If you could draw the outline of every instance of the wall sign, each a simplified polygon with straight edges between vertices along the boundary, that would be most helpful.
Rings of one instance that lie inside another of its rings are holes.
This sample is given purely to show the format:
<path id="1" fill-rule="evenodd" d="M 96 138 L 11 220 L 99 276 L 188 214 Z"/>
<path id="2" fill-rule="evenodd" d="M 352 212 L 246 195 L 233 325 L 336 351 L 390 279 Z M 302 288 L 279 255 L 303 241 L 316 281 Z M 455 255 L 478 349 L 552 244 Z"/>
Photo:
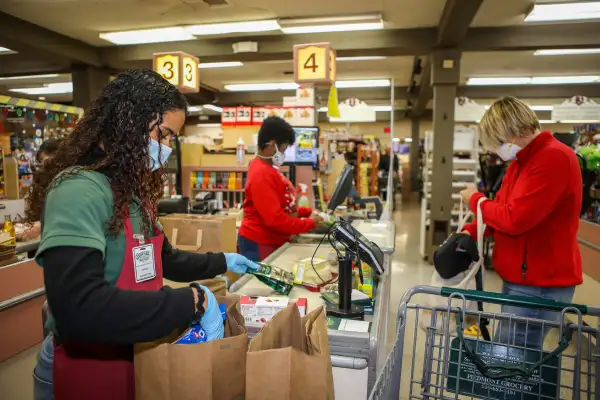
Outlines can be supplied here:
<path id="1" fill-rule="evenodd" d="M 294 78 L 295 82 L 301 85 L 309 85 L 330 84 L 334 82 L 336 78 L 336 53 L 329 43 L 315 43 L 311 44 L 294 45 L 293 51 L 294 69 Z"/>
<path id="2" fill-rule="evenodd" d="M 486 111 L 485 106 L 481 105 L 470 99 L 466 97 L 456 97 L 455 100 L 455 109 L 454 116 L 455 122 L 477 122 L 481 120 Z"/>
<path id="3" fill-rule="evenodd" d="M 376 113 L 374 108 L 369 106 L 365 103 L 355 98 L 350 98 L 339 104 L 340 117 L 329 117 L 329 122 L 372 122 L 376 121 Z"/>
<path id="4" fill-rule="evenodd" d="M 153 69 L 168 81 L 179 89 L 182 93 L 190 93 L 199 92 L 199 79 L 198 58 L 183 52 L 171 52 L 167 53 L 155 53 L 153 56 Z"/>
<path id="5" fill-rule="evenodd" d="M 575 96 L 566 100 L 562 103 L 553 107 L 551 119 L 557 121 L 595 121 L 600 120 L 600 104 L 598 104 L 591 99 L 584 96 Z"/>

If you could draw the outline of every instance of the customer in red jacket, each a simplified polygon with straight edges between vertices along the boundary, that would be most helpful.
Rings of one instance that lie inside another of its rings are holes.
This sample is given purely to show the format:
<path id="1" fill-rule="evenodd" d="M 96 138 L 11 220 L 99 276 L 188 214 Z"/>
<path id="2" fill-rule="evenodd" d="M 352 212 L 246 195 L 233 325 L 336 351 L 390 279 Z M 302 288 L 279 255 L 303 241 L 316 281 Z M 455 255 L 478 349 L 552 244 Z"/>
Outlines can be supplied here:
<path id="1" fill-rule="evenodd" d="M 309 232 L 322 220 L 309 208 L 297 207 L 295 200 L 296 194 L 295 187 L 278 169 L 284 162 L 285 157 L 284 153 L 288 146 L 295 143 L 295 133 L 291 126 L 284 120 L 278 117 L 268 117 L 262 124 L 258 134 L 258 153 L 256 158 L 250 163 L 245 190 L 245 199 L 243 204 L 244 216 L 239 232 L 238 243 L 239 252 L 253 261 L 261 261 L 283 244 L 287 242 L 292 235 Z"/>
<path id="2" fill-rule="evenodd" d="M 582 198 L 582 181 L 579 163 L 573 150 L 555 139 L 549 131 L 542 131 L 535 113 L 524 103 L 512 96 L 495 101 L 482 118 L 479 128 L 480 140 L 486 150 L 496 153 L 510 164 L 496 198 L 482 202 L 482 216 L 488 227 L 486 234 L 494 235 L 493 268 L 503 280 L 503 293 L 568 302 L 572 301 L 576 285 L 582 284 L 582 270 L 577 235 Z M 524 346 L 540 348 L 547 330 L 542 331 L 541 326 L 520 324 L 511 327 L 502 322 L 495 333 L 499 341 Z M 560 322 L 560 313 L 507 306 L 503 306 L 502 312 L 524 317 Z M 460 194 L 474 212 L 479 199 L 484 197 L 473 184 L 469 184 Z M 463 232 L 476 237 L 476 222 L 464 227 Z"/>

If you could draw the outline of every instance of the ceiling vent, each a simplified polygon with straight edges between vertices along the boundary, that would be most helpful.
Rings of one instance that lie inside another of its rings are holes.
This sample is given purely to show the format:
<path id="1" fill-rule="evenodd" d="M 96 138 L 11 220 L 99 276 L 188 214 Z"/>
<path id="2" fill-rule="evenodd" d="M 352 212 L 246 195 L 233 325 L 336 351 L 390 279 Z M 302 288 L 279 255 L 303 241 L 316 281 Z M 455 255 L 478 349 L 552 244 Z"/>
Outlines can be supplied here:
<path id="1" fill-rule="evenodd" d="M 223 7 L 228 6 L 231 4 L 226 0 L 201 0 L 210 7 Z"/>

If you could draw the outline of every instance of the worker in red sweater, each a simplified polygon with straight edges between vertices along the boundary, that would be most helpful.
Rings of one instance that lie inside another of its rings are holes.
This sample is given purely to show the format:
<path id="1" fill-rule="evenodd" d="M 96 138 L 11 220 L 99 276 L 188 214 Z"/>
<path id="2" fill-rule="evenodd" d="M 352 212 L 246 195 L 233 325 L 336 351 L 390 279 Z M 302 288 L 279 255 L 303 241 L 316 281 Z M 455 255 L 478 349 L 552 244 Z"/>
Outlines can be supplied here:
<path id="1" fill-rule="evenodd" d="M 245 199 L 243 204 L 244 216 L 238 237 L 238 247 L 240 254 L 254 261 L 261 261 L 289 240 L 291 236 L 308 232 L 315 228 L 322 220 L 312 209 L 296 206 L 296 190 L 293 184 L 280 172 L 279 168 L 285 161 L 284 153 L 288 146 L 293 145 L 295 141 L 295 133 L 292 127 L 284 120 L 278 117 L 268 117 L 263 122 L 258 134 L 258 152 L 256 158 L 249 164 L 248 175 L 245 190 Z"/>
<path id="2" fill-rule="evenodd" d="M 582 283 L 582 268 L 577 236 L 582 198 L 582 179 L 578 160 L 573 150 L 560 142 L 548 131 L 541 131 L 540 123 L 535 113 L 524 103 L 512 96 L 495 101 L 484 115 L 479 126 L 480 141 L 485 149 L 496 154 L 506 162 L 511 162 L 495 199 L 484 201 L 481 206 L 483 220 L 488 227 L 485 234 L 494 236 L 493 268 L 503 280 L 503 294 L 527 296 L 571 303 L 576 286 Z M 498 325 L 495 336 L 499 342 L 537 348 L 541 348 L 548 329 L 536 324 L 513 323 L 512 327 L 505 321 Z M 560 313 L 509 306 L 502 306 L 502 312 L 528 318 L 560 322 Z M 460 195 L 475 213 L 478 200 L 485 197 L 473 184 L 468 184 Z M 463 233 L 476 237 L 476 222 L 464 226 Z"/>

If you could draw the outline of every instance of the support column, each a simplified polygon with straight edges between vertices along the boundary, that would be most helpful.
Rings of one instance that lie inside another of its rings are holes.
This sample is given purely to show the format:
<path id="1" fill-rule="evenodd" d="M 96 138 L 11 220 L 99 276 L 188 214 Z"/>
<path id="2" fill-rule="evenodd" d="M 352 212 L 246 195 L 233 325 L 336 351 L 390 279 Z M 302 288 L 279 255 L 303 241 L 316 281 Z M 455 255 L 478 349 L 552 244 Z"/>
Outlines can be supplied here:
<path id="1" fill-rule="evenodd" d="M 431 82 L 433 89 L 433 161 L 432 166 L 430 210 L 430 223 L 427 235 L 426 252 L 429 260 L 433 260 L 433 252 L 447 237 L 450 233 L 450 227 L 451 213 L 454 202 L 452 198 L 453 164 L 454 122 L 454 106 L 457 88 L 459 81 L 460 62 L 461 52 L 451 49 L 449 50 L 439 50 L 432 53 L 430 58 L 431 66 Z"/>
<path id="2" fill-rule="evenodd" d="M 420 122 L 420 118 L 411 118 L 411 137 L 412 141 L 410 145 L 410 151 L 409 160 L 410 168 L 411 190 L 413 192 L 419 192 L 419 172 L 420 168 L 419 155 Z"/>
<path id="3" fill-rule="evenodd" d="M 80 108 L 86 109 L 97 96 L 100 91 L 110 80 L 110 75 L 107 70 L 93 67 L 74 67 L 72 72 L 73 92 L 73 105 Z"/>

